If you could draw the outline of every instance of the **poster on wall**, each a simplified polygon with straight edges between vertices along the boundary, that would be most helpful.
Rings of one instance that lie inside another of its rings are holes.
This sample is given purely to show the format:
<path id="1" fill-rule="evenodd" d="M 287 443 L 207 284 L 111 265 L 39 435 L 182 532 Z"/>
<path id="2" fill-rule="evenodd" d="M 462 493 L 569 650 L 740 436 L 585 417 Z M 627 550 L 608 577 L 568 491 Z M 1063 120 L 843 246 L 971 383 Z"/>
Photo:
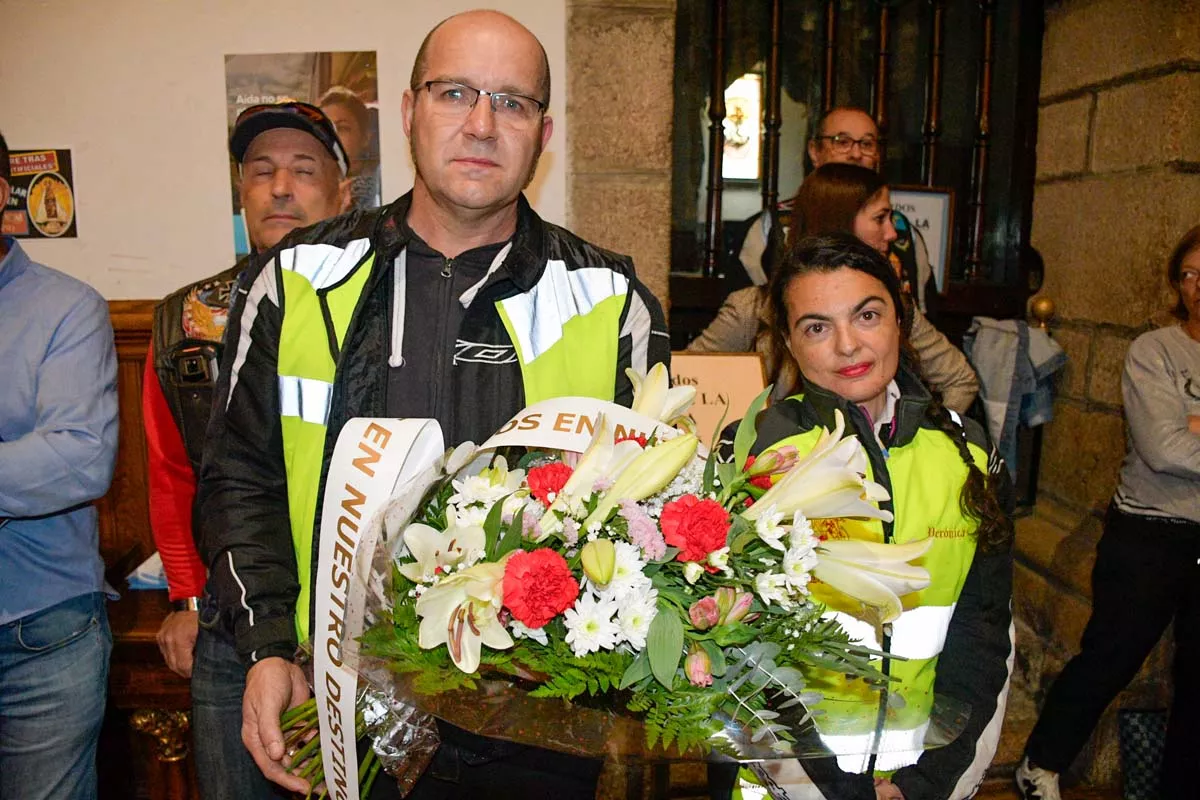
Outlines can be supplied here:
<path id="1" fill-rule="evenodd" d="M 922 296 L 927 281 L 931 276 L 939 293 L 945 291 L 948 266 L 951 262 L 954 226 L 954 191 L 948 188 L 913 186 L 893 186 L 890 190 L 890 198 L 893 210 L 902 213 L 915 231 L 923 240 L 927 250 L 931 275 L 908 276 L 915 286 L 921 287 Z"/>
<path id="2" fill-rule="evenodd" d="M 238 115 L 253 105 L 300 101 L 320 106 L 333 123 L 350 159 L 350 177 L 354 208 L 368 208 L 380 205 L 379 121 L 376 53 L 372 51 L 225 55 L 227 107 L 226 134 L 230 132 Z M 235 249 L 239 256 L 248 252 L 250 248 L 238 196 L 238 169 L 230 158 Z"/>
<path id="3" fill-rule="evenodd" d="M 0 221 L 0 234 L 21 238 L 76 238 L 75 200 L 70 149 L 42 149 L 38 150 L 11 150 L 9 156 L 11 173 L 10 196 Z"/>

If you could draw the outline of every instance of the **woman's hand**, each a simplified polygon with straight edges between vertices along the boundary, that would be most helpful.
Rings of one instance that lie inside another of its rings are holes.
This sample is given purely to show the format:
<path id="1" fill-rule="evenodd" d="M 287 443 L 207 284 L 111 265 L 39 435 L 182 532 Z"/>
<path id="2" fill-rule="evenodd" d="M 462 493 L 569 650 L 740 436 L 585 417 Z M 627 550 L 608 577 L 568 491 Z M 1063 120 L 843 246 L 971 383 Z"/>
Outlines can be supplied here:
<path id="1" fill-rule="evenodd" d="M 875 788 L 876 800 L 904 800 L 904 795 L 898 787 L 887 779 L 877 778 L 875 781 Z"/>

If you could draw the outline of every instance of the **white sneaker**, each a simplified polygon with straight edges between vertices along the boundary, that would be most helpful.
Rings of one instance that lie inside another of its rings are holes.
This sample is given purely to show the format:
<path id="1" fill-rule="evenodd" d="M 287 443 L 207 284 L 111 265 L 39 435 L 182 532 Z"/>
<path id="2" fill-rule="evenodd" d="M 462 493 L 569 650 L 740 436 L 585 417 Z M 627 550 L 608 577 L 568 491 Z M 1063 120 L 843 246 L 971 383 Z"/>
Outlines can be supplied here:
<path id="1" fill-rule="evenodd" d="M 1058 774 L 1038 767 L 1031 763 L 1028 757 L 1024 757 L 1017 769 L 1015 775 L 1015 781 L 1019 796 L 1025 800 L 1061 800 Z"/>

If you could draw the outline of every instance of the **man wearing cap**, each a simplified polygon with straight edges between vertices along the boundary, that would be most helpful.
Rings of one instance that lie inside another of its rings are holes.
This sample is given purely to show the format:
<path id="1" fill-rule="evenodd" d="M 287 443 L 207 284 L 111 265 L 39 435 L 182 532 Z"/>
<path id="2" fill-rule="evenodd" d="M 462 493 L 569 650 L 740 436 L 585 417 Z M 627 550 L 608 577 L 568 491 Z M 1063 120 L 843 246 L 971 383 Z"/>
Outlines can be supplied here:
<path id="1" fill-rule="evenodd" d="M 143 414 L 147 436 L 151 530 L 164 564 L 174 610 L 163 622 L 156 638 L 168 666 L 183 677 L 192 677 L 193 721 L 199 779 L 206 800 L 276 796 L 239 742 L 245 669 L 237 658 L 231 641 L 214 623 L 200 628 L 201 607 L 215 624 L 215 604 L 203 599 L 207 571 L 193 539 L 192 506 L 232 288 L 246 260 L 230 269 L 180 289 L 157 305 L 143 384 Z M 289 232 L 343 212 L 349 205 L 348 159 L 331 123 L 319 109 L 301 102 L 249 107 L 238 116 L 228 145 L 240 171 L 239 193 L 251 245 L 256 253 L 271 249 Z"/>
<path id="2" fill-rule="evenodd" d="M 269 778 L 303 792 L 308 784 L 287 773 L 279 716 L 308 697 L 308 686 L 292 656 L 312 625 L 310 595 L 320 519 L 319 496 L 333 444 L 346 421 L 354 417 L 410 417 L 438 419 L 448 444 L 484 440 L 524 406 L 547 398 L 580 394 L 630 404 L 633 388 L 624 370 L 669 361 L 669 342 L 660 305 L 636 277 L 631 259 L 601 249 L 538 217 L 522 194 L 552 133 L 549 62 L 539 41 L 516 20 L 494 11 L 471 11 L 446 19 L 425 37 L 400 108 L 417 175 L 411 192 L 375 212 L 357 211 L 288 236 L 277 251 L 257 260 L 234 303 L 198 492 L 201 540 L 223 613 L 232 621 L 238 654 L 250 665 L 243 709 L 243 741 Z M 443 745 L 412 797 L 593 797 L 599 763 L 485 740 L 442 726 Z"/>

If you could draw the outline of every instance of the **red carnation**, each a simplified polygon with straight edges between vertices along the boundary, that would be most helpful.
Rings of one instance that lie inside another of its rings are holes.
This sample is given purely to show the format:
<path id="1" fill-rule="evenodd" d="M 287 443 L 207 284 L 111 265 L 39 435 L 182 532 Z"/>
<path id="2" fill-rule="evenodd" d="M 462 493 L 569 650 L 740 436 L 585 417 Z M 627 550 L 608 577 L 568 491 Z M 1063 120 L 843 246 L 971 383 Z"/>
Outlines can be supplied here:
<path id="1" fill-rule="evenodd" d="M 503 584 L 503 602 L 515 618 L 532 630 L 541 628 L 557 615 L 573 605 L 579 593 L 579 586 L 562 555 L 550 549 L 542 548 L 530 552 L 518 551 L 512 554 L 506 563 Z"/>
<path id="2" fill-rule="evenodd" d="M 639 434 L 629 434 L 615 438 L 614 444 L 618 444 L 625 441 L 633 441 L 639 444 L 643 449 L 647 447 L 648 439 L 645 435 Z"/>
<path id="3" fill-rule="evenodd" d="M 660 525 L 666 542 L 670 545 L 681 548 L 676 560 L 703 562 L 710 553 L 725 546 L 730 523 L 728 514 L 720 504 L 711 499 L 700 500 L 690 493 L 664 505 L 660 518 Z"/>
<path id="4" fill-rule="evenodd" d="M 557 496 L 569 479 L 573 472 L 572 468 L 560 461 L 549 464 L 535 467 L 529 470 L 526 481 L 532 495 L 541 502 L 544 506 L 549 507 L 554 499 L 551 494 Z"/>

